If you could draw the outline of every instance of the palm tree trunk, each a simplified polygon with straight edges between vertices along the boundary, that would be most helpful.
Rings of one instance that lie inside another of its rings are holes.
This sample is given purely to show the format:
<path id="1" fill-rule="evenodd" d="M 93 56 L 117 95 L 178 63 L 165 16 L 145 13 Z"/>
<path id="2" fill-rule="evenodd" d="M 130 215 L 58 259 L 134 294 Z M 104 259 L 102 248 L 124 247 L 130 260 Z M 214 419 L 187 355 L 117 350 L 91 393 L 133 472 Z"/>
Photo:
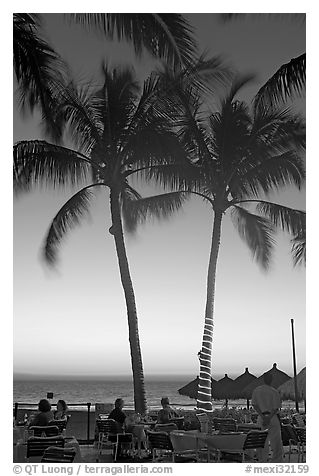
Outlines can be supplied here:
<path id="1" fill-rule="evenodd" d="M 121 280 L 125 296 L 127 311 L 129 334 L 129 338 L 131 357 L 131 361 L 133 376 L 135 411 L 142 414 L 146 413 L 147 408 L 144 384 L 144 377 L 141 351 L 139 338 L 138 323 L 135 298 L 126 252 L 119 201 L 119 194 L 112 190 L 110 198 L 112 222 L 112 227 L 110 231 L 114 237 L 119 265 Z"/>
<path id="2" fill-rule="evenodd" d="M 220 243 L 222 216 L 222 212 L 215 209 L 210 257 L 208 270 L 207 285 L 207 293 L 204 328 L 202 347 L 200 354 L 200 371 L 198 392 L 197 407 L 207 412 L 212 412 L 212 394 L 211 381 L 212 359 L 213 324 L 215 290 L 216 272 L 217 261 Z"/>

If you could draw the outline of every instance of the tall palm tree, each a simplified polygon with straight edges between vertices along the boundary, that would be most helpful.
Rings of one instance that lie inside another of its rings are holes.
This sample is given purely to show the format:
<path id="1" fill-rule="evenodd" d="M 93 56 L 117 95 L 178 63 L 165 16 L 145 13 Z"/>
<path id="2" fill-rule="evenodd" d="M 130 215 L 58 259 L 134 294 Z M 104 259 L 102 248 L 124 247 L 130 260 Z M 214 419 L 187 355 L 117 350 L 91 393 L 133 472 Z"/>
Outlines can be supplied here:
<path id="1" fill-rule="evenodd" d="M 196 44 L 192 28 L 186 19 L 181 14 L 165 13 L 75 13 L 73 14 L 66 14 L 70 21 L 74 21 L 86 27 L 101 31 L 109 37 L 132 42 L 137 55 L 140 56 L 144 48 L 153 56 L 162 60 L 174 67 L 180 67 L 187 64 L 193 60 L 196 55 Z"/>
<path id="2" fill-rule="evenodd" d="M 61 136 L 61 131 L 52 118 L 52 109 L 54 108 L 56 96 L 64 85 L 64 78 L 67 68 L 61 58 L 45 40 L 38 35 L 41 30 L 41 18 L 38 14 L 16 13 L 13 16 L 13 57 L 15 76 L 17 81 L 18 87 L 19 104 L 23 112 L 30 110 L 32 113 L 35 107 L 39 107 L 42 113 L 43 125 L 45 128 L 45 133 L 53 139 L 58 140 Z"/>
<path id="3" fill-rule="evenodd" d="M 197 407 L 209 412 L 212 411 L 211 394 L 212 349 L 213 339 L 215 290 L 218 256 L 224 215 L 229 212 L 241 238 L 245 241 L 251 251 L 253 258 L 265 269 L 269 268 L 271 253 L 274 245 L 273 236 L 276 227 L 287 231 L 296 239 L 305 234 L 305 213 L 267 200 L 270 193 L 287 185 L 294 185 L 300 189 L 304 181 L 305 175 L 301 153 L 305 147 L 304 126 L 303 120 L 286 109 L 267 107 L 260 103 L 254 103 L 251 111 L 246 104 L 236 99 L 236 95 L 249 78 L 238 78 L 222 101 L 218 112 L 206 116 L 194 91 L 177 90 L 168 99 L 175 102 L 170 114 L 198 177 L 198 170 L 202 176 L 185 189 L 174 193 L 176 198 L 193 192 L 210 205 L 213 213 L 212 236 L 207 278 L 207 289 L 203 337 L 200 355 L 200 374 Z M 132 221 L 141 222 L 154 212 L 158 217 L 164 195 L 141 199 L 131 204 Z M 255 213 L 249 209 L 255 205 Z M 165 183 L 165 176 L 160 179 Z M 167 210 L 167 216 L 172 211 Z"/>
<path id="4" fill-rule="evenodd" d="M 72 84 L 66 89 L 60 99 L 56 120 L 68 125 L 68 130 L 75 147 L 72 149 L 40 140 L 20 141 L 14 147 L 14 188 L 17 193 L 26 192 L 36 185 L 41 184 L 55 187 L 64 186 L 74 186 L 81 187 L 63 206 L 54 217 L 45 240 L 44 257 L 47 263 L 52 264 L 56 263 L 58 247 L 65 234 L 79 222 L 83 215 L 87 213 L 94 191 L 100 189 L 109 189 L 109 194 L 112 225 L 109 230 L 114 238 L 121 279 L 126 301 L 132 369 L 133 373 L 135 410 L 141 413 L 146 412 L 146 403 L 142 359 L 139 337 L 137 313 L 134 293 L 125 246 L 123 227 L 123 219 L 128 229 L 134 229 L 126 214 L 126 209 L 129 202 L 141 197 L 130 185 L 128 179 L 135 169 L 160 163 L 167 163 L 178 158 L 183 161 L 184 153 L 175 134 L 168 130 L 163 120 L 152 120 L 152 112 L 150 107 L 146 108 L 147 99 L 156 87 L 156 82 L 151 79 L 145 82 L 143 91 L 141 95 L 132 70 L 109 70 L 104 66 L 104 85 L 96 90 L 86 87 L 79 90 Z"/>

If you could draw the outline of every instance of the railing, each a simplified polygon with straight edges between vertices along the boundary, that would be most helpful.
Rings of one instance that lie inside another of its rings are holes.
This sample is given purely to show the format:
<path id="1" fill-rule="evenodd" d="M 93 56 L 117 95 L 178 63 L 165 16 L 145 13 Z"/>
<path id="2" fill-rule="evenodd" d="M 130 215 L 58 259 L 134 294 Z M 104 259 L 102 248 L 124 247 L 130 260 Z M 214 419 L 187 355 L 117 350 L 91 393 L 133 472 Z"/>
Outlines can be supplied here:
<path id="1" fill-rule="evenodd" d="M 89 444 L 91 440 L 90 439 L 90 417 L 91 409 L 92 405 L 90 401 L 85 403 L 70 403 L 69 406 L 72 407 L 81 407 L 85 406 L 87 409 L 87 443 Z M 18 418 L 18 412 L 19 408 L 23 407 L 24 410 L 34 410 L 34 407 L 37 407 L 37 404 L 31 403 L 14 402 L 14 419 L 17 420 Z"/>

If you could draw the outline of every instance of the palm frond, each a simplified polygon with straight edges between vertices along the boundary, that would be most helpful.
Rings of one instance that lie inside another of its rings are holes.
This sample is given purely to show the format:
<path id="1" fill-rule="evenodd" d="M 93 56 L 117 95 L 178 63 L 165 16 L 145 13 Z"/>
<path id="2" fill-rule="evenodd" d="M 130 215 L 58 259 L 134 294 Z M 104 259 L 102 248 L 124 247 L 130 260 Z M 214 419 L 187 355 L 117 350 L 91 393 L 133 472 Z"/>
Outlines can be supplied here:
<path id="1" fill-rule="evenodd" d="M 180 66 L 189 62 L 195 54 L 196 48 L 196 44 L 191 26 L 183 16 L 179 14 L 163 13 L 106 13 L 88 13 L 84 14 L 80 13 L 68 14 L 70 20 L 81 24 L 86 27 L 94 28 L 105 33 L 108 37 L 122 39 L 133 43 L 136 54 L 140 55 L 145 47 L 153 56 L 163 59 L 166 62 L 175 66 Z"/>
<path id="2" fill-rule="evenodd" d="M 62 90 L 65 85 L 65 79 L 68 73 L 66 65 L 61 58 L 46 41 L 39 37 L 37 33 L 40 26 L 39 15 L 21 14 L 18 13 L 13 15 L 13 41 L 14 69 L 18 84 L 19 101 L 23 113 L 28 109 L 32 112 L 36 106 L 40 107 L 42 114 L 42 119 L 46 134 L 56 140 L 61 139 L 62 131 L 54 121 L 54 113 L 57 93 Z"/>
<path id="3" fill-rule="evenodd" d="M 245 241 L 251 252 L 253 257 L 262 268 L 267 269 L 270 264 L 270 260 L 274 243 L 273 234 L 273 228 L 269 220 L 249 212 L 242 207 L 234 206 L 231 212 L 231 217 L 235 227 L 236 227 L 242 240 Z"/>
<path id="4" fill-rule="evenodd" d="M 15 145 L 13 150 L 14 162 L 14 188 L 17 193 L 27 191 L 35 185 L 42 185 L 56 188 L 59 186 L 74 186 L 85 182 L 94 163 L 77 152 L 67 148 L 51 144 L 45 141 L 32 140 L 19 142 Z"/>
<path id="5" fill-rule="evenodd" d="M 241 163 L 239 168 L 235 172 L 229 185 L 233 196 L 239 198 L 250 197 L 252 196 L 257 197 L 261 191 L 267 194 L 284 186 L 293 185 L 299 189 L 303 186 L 305 178 L 305 172 L 303 160 L 293 151 L 288 151 L 282 154 L 268 156 L 267 151 L 264 151 L 264 158 L 261 152 L 259 157 L 255 155 L 251 157 L 248 156 L 246 160 Z"/>
<path id="6" fill-rule="evenodd" d="M 256 75 L 252 73 L 248 73 L 246 74 L 240 74 L 236 75 L 233 79 L 229 90 L 226 96 L 223 100 L 222 103 L 222 108 L 225 105 L 232 103 L 232 102 L 236 96 L 240 91 L 243 88 L 247 85 L 249 85 L 255 81 L 256 77 Z"/>
<path id="7" fill-rule="evenodd" d="M 295 236 L 291 241 L 292 242 L 291 253 L 292 253 L 294 266 L 300 265 L 302 264 L 306 265 L 306 234 L 305 232 Z"/>
<path id="8" fill-rule="evenodd" d="M 268 218 L 274 226 L 279 227 L 281 230 L 286 231 L 292 235 L 299 236 L 305 236 L 306 217 L 306 213 L 303 211 L 294 209 L 278 204 L 271 202 L 264 201 L 260 201 L 256 207 L 257 211 Z"/>
<path id="9" fill-rule="evenodd" d="M 154 218 L 161 220 L 162 219 L 167 219 L 172 216 L 175 212 L 181 209 L 184 204 L 190 197 L 190 193 L 180 192 L 172 192 L 153 196 L 130 201 L 127 205 L 126 213 L 130 216 L 130 223 L 135 225 L 144 223 L 147 219 Z"/>
<path id="10" fill-rule="evenodd" d="M 259 144 L 264 143 L 267 148 L 277 148 L 278 151 L 293 147 L 299 150 L 304 150 L 306 143 L 305 137 L 306 133 L 305 119 L 300 115 L 293 113 L 290 108 L 282 108 L 278 107 L 274 108 L 268 105 L 260 103 L 253 113 L 253 123 L 251 131 L 251 140 Z"/>
<path id="11" fill-rule="evenodd" d="M 265 84 L 258 92 L 253 103 L 255 108 L 260 104 L 266 104 L 274 106 L 281 102 L 286 101 L 288 97 L 292 97 L 295 95 L 300 95 L 305 86 L 306 76 L 306 52 L 296 58 L 291 59 L 289 63 L 282 65 L 270 79 Z"/>
<path id="12" fill-rule="evenodd" d="M 304 23 L 306 19 L 306 15 L 303 13 L 225 13 L 223 14 L 219 14 L 219 19 L 224 23 L 226 23 L 235 20 L 244 20 L 248 18 L 253 19 L 259 19 L 267 21 L 272 20 L 279 20 L 283 21 L 284 20 L 299 23 Z"/>
<path id="13" fill-rule="evenodd" d="M 137 223 L 134 218 L 134 214 L 130 213 L 132 201 L 133 202 L 142 198 L 140 194 L 127 183 L 126 183 L 120 194 L 121 206 L 122 215 L 125 229 L 127 232 L 132 234 L 135 233 L 137 227 Z"/>
<path id="14" fill-rule="evenodd" d="M 70 82 L 61 95 L 59 103 L 59 109 L 57 113 L 57 119 L 62 127 L 66 130 L 67 136 L 69 136 L 74 145 L 84 153 L 89 154 L 92 149 L 101 139 L 103 132 L 103 124 L 94 106 L 92 98 L 94 92 L 92 83 L 85 84 L 79 87 L 72 82 Z"/>
<path id="15" fill-rule="evenodd" d="M 43 251 L 43 255 L 46 262 L 51 266 L 55 264 L 57 259 L 57 252 L 62 240 L 68 231 L 72 229 L 80 223 L 80 220 L 89 210 L 90 201 L 93 195 L 92 191 L 86 187 L 75 194 L 62 207 L 54 218 L 47 234 Z"/>

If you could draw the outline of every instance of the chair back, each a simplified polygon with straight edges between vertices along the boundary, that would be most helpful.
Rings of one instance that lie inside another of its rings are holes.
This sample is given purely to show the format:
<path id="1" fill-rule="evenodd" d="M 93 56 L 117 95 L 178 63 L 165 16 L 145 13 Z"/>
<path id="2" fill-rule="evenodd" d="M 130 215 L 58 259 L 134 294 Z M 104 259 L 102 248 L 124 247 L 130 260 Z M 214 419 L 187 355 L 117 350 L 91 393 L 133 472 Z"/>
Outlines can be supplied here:
<path id="1" fill-rule="evenodd" d="M 51 425 L 45 426 L 30 426 L 28 431 L 32 432 L 33 430 L 33 435 L 36 437 L 50 437 L 57 436 L 59 433 L 59 429 L 57 425 L 49 424 Z"/>
<path id="2" fill-rule="evenodd" d="M 264 448 L 264 447 L 268 433 L 268 430 L 264 430 L 260 431 L 252 431 L 247 434 L 243 447 L 244 450 L 249 449 Z"/>
<path id="3" fill-rule="evenodd" d="M 51 425 L 49 426 L 54 426 L 58 427 L 59 434 L 60 434 L 66 429 L 68 421 L 68 419 L 65 419 L 61 420 L 52 420 L 49 424 Z"/>
<path id="4" fill-rule="evenodd" d="M 303 445 L 304 447 L 306 444 L 306 428 L 295 428 L 295 432 L 296 432 L 299 443 Z"/>
<path id="5" fill-rule="evenodd" d="M 250 425 L 244 424 L 238 424 L 237 427 L 237 431 L 239 432 L 248 434 L 249 432 L 253 431 L 251 427 L 248 426 Z M 256 430 L 260 429 L 262 428 L 258 427 L 256 428 L 254 429 Z"/>
<path id="6" fill-rule="evenodd" d="M 219 430 L 223 432 L 237 431 L 236 430 L 237 428 L 235 419 L 229 418 L 213 418 L 213 423 L 215 430 Z"/>
<path id="7" fill-rule="evenodd" d="M 182 430 L 184 427 L 184 418 L 183 416 L 181 417 L 177 417 L 171 418 L 169 422 L 176 425 L 178 430 Z"/>
<path id="8" fill-rule="evenodd" d="M 97 419 L 96 422 L 97 427 L 98 431 L 99 434 L 103 434 L 105 436 L 110 434 L 114 434 L 113 435 L 118 433 L 118 428 L 117 423 L 115 420 L 111 419 L 103 419 L 101 420 Z"/>
<path id="9" fill-rule="evenodd" d="M 165 424 L 156 424 L 154 429 L 156 433 L 157 432 L 164 432 L 169 433 L 178 429 L 176 424 L 174 423 L 169 423 Z"/>
<path id="10" fill-rule="evenodd" d="M 56 437 L 30 437 L 27 442 L 27 458 L 35 456 L 42 456 L 44 452 L 48 447 L 52 446 L 64 448 L 64 439 L 61 435 Z"/>
<path id="11" fill-rule="evenodd" d="M 298 413 L 296 413 L 292 415 L 292 418 L 293 424 L 299 427 L 305 427 L 305 425 L 303 417 Z"/>
<path id="12" fill-rule="evenodd" d="M 189 432 L 183 432 L 175 431 L 170 433 L 170 439 L 175 453 L 180 453 L 182 452 L 191 450 L 196 451 L 197 449 L 197 439 L 193 437 L 195 436 L 187 433 Z"/>
<path id="13" fill-rule="evenodd" d="M 41 462 L 50 463 L 73 463 L 76 453 L 76 449 L 74 448 L 65 448 L 53 446 L 51 446 L 46 449 L 45 450 L 41 460 Z"/>
<path id="14" fill-rule="evenodd" d="M 173 450 L 172 444 L 169 436 L 168 433 L 164 432 L 153 431 L 149 431 L 147 432 L 148 442 L 151 449 Z"/>
<path id="15" fill-rule="evenodd" d="M 198 413 L 200 414 L 196 414 L 196 418 L 197 418 L 200 424 L 200 431 L 203 432 L 207 433 L 208 431 L 208 425 L 209 421 L 208 417 L 206 413 Z"/>
<path id="16" fill-rule="evenodd" d="M 298 436 L 294 427 L 290 424 L 284 425 L 286 424 L 282 424 L 281 427 L 281 434 L 282 442 L 283 446 L 289 446 L 289 445 L 292 441 L 296 443 L 298 442 Z"/>

